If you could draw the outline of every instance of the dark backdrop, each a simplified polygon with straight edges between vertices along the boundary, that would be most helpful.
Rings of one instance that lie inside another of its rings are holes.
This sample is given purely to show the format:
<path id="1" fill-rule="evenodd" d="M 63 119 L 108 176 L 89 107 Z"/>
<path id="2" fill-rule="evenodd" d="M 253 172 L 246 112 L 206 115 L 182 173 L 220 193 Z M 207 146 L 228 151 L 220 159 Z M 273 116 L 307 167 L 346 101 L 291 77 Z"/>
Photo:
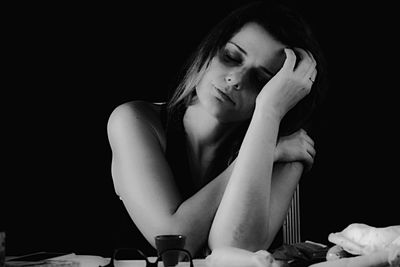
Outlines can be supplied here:
<path id="1" fill-rule="evenodd" d="M 43 250 L 110 255 L 115 218 L 114 212 L 120 204 L 115 197 L 110 172 L 111 153 L 106 134 L 106 125 L 109 114 L 118 104 L 135 99 L 164 101 L 177 73 L 187 57 L 212 26 L 238 4 L 246 1 L 227 1 L 210 2 L 192 1 L 173 4 L 149 2 L 127 6 L 116 4 L 70 5 L 33 4 L 8 7 L 3 10 L 6 14 L 3 41 L 7 46 L 3 51 L 5 62 L 2 104 L 4 108 L 2 128 L 4 149 L 2 170 L 0 228 L 7 232 L 7 255 L 14 255 Z M 391 8 L 382 4 L 350 4 L 346 1 L 291 1 L 293 5 L 305 14 L 318 36 L 329 63 L 330 89 L 327 100 L 318 115 L 320 123 L 315 135 L 317 155 L 313 169 L 303 177 L 301 191 L 302 239 L 326 243 L 328 233 L 342 230 L 349 223 L 361 222 L 376 226 L 400 224 L 398 212 L 398 158 L 399 145 L 397 131 L 398 52 L 394 40 L 394 17 L 390 15 Z"/>

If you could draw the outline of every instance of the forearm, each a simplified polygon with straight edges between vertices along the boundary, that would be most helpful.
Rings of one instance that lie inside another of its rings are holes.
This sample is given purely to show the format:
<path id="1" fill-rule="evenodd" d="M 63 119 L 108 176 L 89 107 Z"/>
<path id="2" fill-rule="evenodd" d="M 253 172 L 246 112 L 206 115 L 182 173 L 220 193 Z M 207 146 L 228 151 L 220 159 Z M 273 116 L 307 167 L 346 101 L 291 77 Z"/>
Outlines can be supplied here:
<path id="1" fill-rule="evenodd" d="M 206 185 L 199 191 L 181 204 L 172 216 L 171 225 L 175 232 L 183 234 L 187 236 L 186 244 L 186 248 L 193 253 L 197 251 L 200 247 L 206 243 L 212 222 L 223 195 L 234 166 L 236 162 L 236 160 L 218 176 Z"/>
<path id="2" fill-rule="evenodd" d="M 226 246 L 232 246 L 252 250 L 258 249 L 265 243 L 268 237 L 268 228 L 270 213 L 270 202 L 271 180 L 275 149 L 280 120 L 269 113 L 256 108 L 239 152 L 236 163 L 210 230 L 209 243 L 212 249 L 217 247 Z"/>
<path id="3" fill-rule="evenodd" d="M 162 234 L 181 234 L 187 236 L 185 248 L 194 254 L 203 246 L 206 244 L 208 237 L 210 228 L 216 211 L 219 205 L 236 161 L 235 159 L 224 171 L 189 198 L 185 200 L 177 199 L 168 203 L 163 203 L 157 206 L 149 206 L 147 202 L 142 203 L 139 201 L 141 192 L 136 191 L 134 186 L 125 186 L 120 195 L 129 214 L 148 242 L 155 248 L 155 243 L 154 236 Z M 158 197 L 157 194 L 153 197 Z"/>
<path id="4" fill-rule="evenodd" d="M 187 239 L 187 247 L 195 252 L 207 239 L 215 213 L 220 203 L 229 179 L 236 162 L 236 159 L 225 171 L 190 198 L 182 203 L 174 215 L 174 226 L 178 228 L 177 233 L 183 233 L 191 237 Z M 286 216 L 293 194 L 300 179 L 303 169 L 303 164 L 299 162 L 290 162 L 286 163 L 274 163 L 271 184 L 270 213 L 274 215 L 269 217 L 269 224 L 268 239 L 265 248 L 269 247 L 280 228 Z M 195 229 L 192 225 L 196 225 Z"/>

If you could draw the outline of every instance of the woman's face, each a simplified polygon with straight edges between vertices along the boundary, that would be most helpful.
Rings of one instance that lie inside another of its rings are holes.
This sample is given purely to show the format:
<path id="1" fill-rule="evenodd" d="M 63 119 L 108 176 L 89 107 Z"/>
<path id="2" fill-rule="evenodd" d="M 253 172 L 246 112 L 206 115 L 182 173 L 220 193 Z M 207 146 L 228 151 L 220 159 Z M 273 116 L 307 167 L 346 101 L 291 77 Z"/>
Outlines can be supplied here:
<path id="1" fill-rule="evenodd" d="M 198 99 L 197 104 L 201 105 L 208 112 L 222 122 L 236 122 L 250 119 L 254 110 L 256 97 L 265 84 L 276 74 L 283 64 L 285 59 L 284 52 L 284 45 L 272 38 L 270 34 L 259 25 L 255 23 L 248 23 L 243 26 L 240 31 L 233 36 L 211 61 L 203 77 L 196 88 Z"/>

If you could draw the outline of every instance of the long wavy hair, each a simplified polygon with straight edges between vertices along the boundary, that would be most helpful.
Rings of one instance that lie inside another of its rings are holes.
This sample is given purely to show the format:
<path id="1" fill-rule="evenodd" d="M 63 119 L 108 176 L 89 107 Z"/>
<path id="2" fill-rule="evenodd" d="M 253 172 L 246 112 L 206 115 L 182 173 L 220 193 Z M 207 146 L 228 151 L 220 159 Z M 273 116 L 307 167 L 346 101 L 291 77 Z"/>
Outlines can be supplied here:
<path id="1" fill-rule="evenodd" d="M 296 104 L 285 116 L 280 125 L 279 135 L 287 135 L 301 128 L 307 128 L 310 122 L 311 117 L 317 106 L 324 98 L 327 85 L 326 62 L 319 44 L 312 32 L 310 26 L 297 11 L 274 1 L 256 1 L 243 6 L 233 11 L 214 27 L 202 41 L 183 67 L 178 83 L 174 92 L 168 101 L 167 107 L 169 116 L 169 120 L 182 119 L 182 116 L 187 107 L 192 104 L 196 93 L 195 89 L 205 73 L 211 61 L 234 35 L 247 23 L 254 22 L 260 25 L 277 40 L 289 47 L 299 47 L 311 52 L 317 62 L 317 76 L 310 93 Z M 243 122 L 243 126 L 239 128 L 236 138 L 236 145 L 233 153 L 237 154 L 240 145 L 248 126 L 249 121 Z"/>

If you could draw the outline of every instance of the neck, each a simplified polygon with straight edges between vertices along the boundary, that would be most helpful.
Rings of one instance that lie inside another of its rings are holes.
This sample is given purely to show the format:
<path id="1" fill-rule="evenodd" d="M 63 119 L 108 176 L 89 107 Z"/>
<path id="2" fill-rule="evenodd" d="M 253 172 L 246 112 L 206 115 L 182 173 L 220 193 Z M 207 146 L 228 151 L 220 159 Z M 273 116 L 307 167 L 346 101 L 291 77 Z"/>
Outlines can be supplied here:
<path id="1" fill-rule="evenodd" d="M 187 135 L 190 146 L 195 155 L 201 156 L 207 154 L 214 154 L 214 153 L 234 131 L 239 125 L 239 123 L 225 123 L 221 122 L 216 118 L 207 113 L 204 109 L 197 105 L 192 105 L 187 108 L 183 118 L 183 123 L 185 131 Z"/>

